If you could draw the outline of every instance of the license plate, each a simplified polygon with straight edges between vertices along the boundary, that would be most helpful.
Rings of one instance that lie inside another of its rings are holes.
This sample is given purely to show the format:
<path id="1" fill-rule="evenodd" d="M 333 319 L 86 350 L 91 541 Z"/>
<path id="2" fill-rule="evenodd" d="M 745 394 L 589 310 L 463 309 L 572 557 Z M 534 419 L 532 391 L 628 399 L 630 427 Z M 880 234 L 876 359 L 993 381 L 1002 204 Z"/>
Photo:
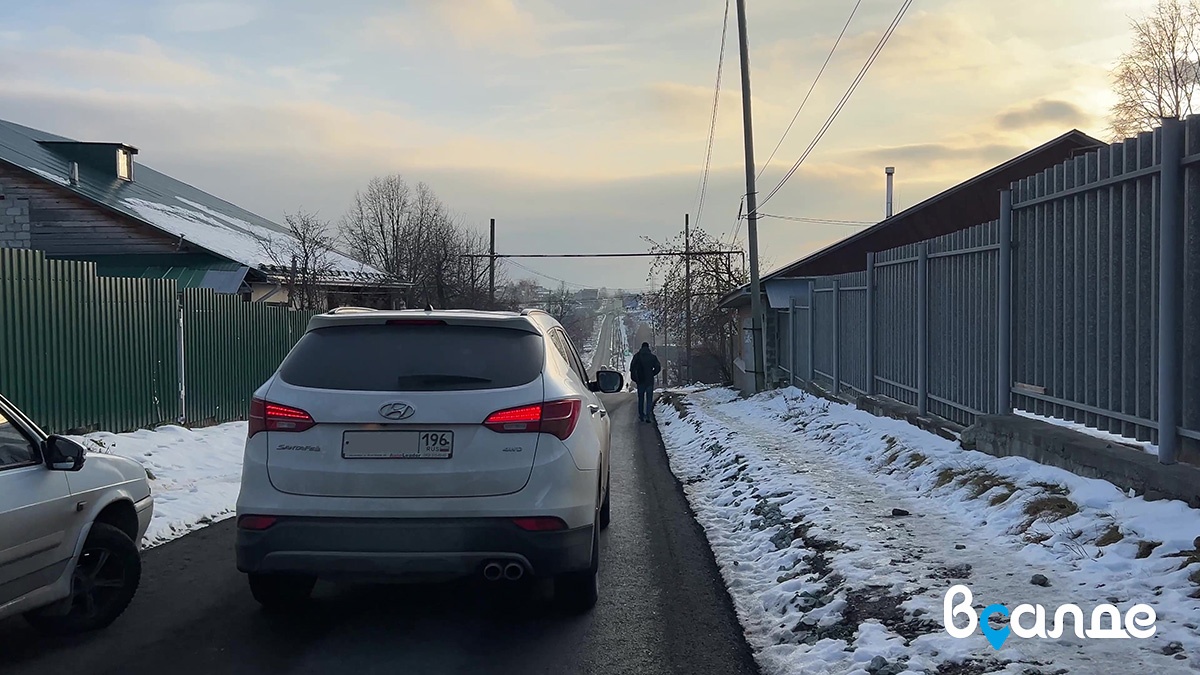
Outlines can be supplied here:
<path id="1" fill-rule="evenodd" d="M 344 432 L 343 440 L 342 457 L 350 459 L 449 459 L 453 452 L 453 431 L 384 431 Z"/>

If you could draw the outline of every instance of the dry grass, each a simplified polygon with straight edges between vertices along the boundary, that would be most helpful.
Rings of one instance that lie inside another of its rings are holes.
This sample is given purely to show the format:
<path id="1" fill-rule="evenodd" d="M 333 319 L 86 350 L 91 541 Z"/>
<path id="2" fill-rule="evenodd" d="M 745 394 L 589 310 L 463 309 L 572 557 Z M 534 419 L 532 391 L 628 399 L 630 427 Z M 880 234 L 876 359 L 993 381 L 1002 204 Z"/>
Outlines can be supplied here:
<path id="1" fill-rule="evenodd" d="M 935 486 L 939 488 L 943 487 L 949 484 L 963 473 L 950 468 L 945 468 L 938 473 L 938 477 Z"/>
<path id="2" fill-rule="evenodd" d="M 979 497 L 992 490 L 998 488 L 1003 488 L 1008 494 L 1001 502 L 1006 500 L 1018 489 L 1016 485 L 1010 481 L 995 474 L 987 471 L 976 471 L 966 478 L 964 484 L 972 486 L 972 497 Z"/>
<path id="3" fill-rule="evenodd" d="M 1114 524 L 1109 526 L 1107 530 L 1097 539 L 1095 545 L 1099 547 L 1105 547 L 1119 542 L 1123 540 L 1124 536 L 1117 525 Z"/>
<path id="4" fill-rule="evenodd" d="M 926 456 L 920 453 L 914 453 L 907 459 L 907 465 L 910 470 L 913 470 L 925 464 L 928 459 Z"/>
<path id="5" fill-rule="evenodd" d="M 1059 484 L 1043 482 L 1033 482 L 1032 487 L 1040 488 L 1046 492 L 1053 495 L 1065 496 L 1069 494 L 1067 489 L 1063 486 Z"/>
<path id="6" fill-rule="evenodd" d="M 1137 559 L 1142 559 L 1150 557 L 1150 556 L 1156 548 L 1162 545 L 1162 542 L 1148 541 L 1138 541 L 1138 550 L 1136 556 Z"/>
<path id="7" fill-rule="evenodd" d="M 1046 494 L 1030 501 L 1025 505 L 1023 510 L 1029 519 L 1026 525 L 1026 529 L 1035 521 L 1040 520 L 1048 522 L 1057 521 L 1079 513 L 1078 505 L 1068 499 L 1058 494 Z"/>

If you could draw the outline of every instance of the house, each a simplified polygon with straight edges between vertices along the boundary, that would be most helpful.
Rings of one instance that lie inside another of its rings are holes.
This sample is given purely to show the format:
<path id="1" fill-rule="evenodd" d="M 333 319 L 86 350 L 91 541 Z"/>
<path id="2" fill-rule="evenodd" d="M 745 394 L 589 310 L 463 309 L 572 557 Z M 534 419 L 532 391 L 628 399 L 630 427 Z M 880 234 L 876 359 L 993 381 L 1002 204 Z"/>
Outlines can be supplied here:
<path id="1" fill-rule="evenodd" d="M 878 223 L 769 273 L 761 278 L 764 311 L 764 356 L 767 384 L 779 382 L 778 354 L 786 352 L 788 337 L 779 316 L 789 311 L 792 302 L 802 306 L 809 302 L 810 280 L 815 277 L 866 270 L 867 255 L 958 231 L 998 219 L 1000 211 L 999 193 L 1014 182 L 1104 145 L 1101 141 L 1075 129 L 1044 144 L 927 199 Z M 744 392 L 752 391 L 752 338 L 749 287 L 745 284 L 723 296 L 718 306 L 736 313 L 738 325 L 743 328 L 742 339 L 734 347 L 734 385 Z"/>
<path id="2" fill-rule="evenodd" d="M 50 258 L 92 261 L 101 277 L 175 278 L 180 288 L 209 288 L 221 293 L 239 294 L 253 302 L 289 303 L 288 287 L 295 278 L 290 258 L 297 245 L 288 229 L 136 161 L 137 148 L 119 142 L 82 142 L 0 120 L 0 246 L 40 249 Z M 389 306 L 395 303 L 394 290 L 408 285 L 336 251 L 326 252 L 327 262 L 311 281 L 331 304 L 371 304 Z"/>

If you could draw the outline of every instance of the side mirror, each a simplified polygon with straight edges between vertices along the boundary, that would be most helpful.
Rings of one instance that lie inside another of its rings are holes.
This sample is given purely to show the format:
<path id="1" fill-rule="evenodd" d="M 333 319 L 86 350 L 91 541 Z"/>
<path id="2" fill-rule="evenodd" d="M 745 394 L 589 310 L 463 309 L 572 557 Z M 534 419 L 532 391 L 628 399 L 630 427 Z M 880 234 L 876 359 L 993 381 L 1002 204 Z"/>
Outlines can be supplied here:
<path id="1" fill-rule="evenodd" d="M 609 370 L 598 370 L 596 374 L 596 381 L 593 385 L 593 390 L 605 393 L 616 393 L 621 391 L 624 387 L 624 378 L 622 374 L 618 372 Z"/>
<path id="2" fill-rule="evenodd" d="M 44 445 L 45 462 L 51 470 L 68 471 L 77 471 L 81 469 L 85 460 L 86 448 L 77 442 L 68 438 L 55 435 L 48 438 Z"/>

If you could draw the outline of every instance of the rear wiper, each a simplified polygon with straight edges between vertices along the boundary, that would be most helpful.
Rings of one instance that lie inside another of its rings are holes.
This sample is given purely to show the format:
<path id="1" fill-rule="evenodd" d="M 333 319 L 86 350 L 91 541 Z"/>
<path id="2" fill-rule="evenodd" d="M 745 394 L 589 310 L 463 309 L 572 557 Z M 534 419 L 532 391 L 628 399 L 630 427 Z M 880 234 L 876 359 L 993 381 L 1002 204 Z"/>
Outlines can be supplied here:
<path id="1" fill-rule="evenodd" d="M 477 383 L 482 384 L 491 383 L 492 379 L 474 376 L 453 374 L 421 374 L 419 375 L 402 375 L 397 378 L 399 384 L 403 384 L 407 382 L 413 382 L 423 384 L 468 383 Z"/>

